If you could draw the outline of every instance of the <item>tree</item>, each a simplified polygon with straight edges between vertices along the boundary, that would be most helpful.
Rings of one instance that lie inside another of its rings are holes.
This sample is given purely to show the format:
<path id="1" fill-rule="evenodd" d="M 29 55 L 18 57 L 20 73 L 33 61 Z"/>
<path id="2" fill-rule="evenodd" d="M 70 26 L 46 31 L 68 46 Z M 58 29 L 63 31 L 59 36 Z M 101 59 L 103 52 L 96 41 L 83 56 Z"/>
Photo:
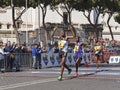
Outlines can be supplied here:
<path id="1" fill-rule="evenodd" d="M 20 37 L 19 34 L 18 27 L 17 23 L 18 21 L 21 17 L 27 10 L 29 7 L 36 7 L 37 4 L 36 3 L 34 0 L 6 0 L 10 3 L 12 10 L 12 15 L 13 25 L 14 31 L 16 35 L 17 43 L 21 42 L 20 41 Z M 16 18 L 15 16 L 16 12 L 15 14 L 16 11 L 15 11 L 17 7 L 18 9 L 22 8 L 23 6 L 24 8 L 20 10 L 18 15 L 17 16 Z M 26 7 L 27 4 L 27 9 Z"/>
<path id="2" fill-rule="evenodd" d="M 48 42 L 47 39 L 48 41 L 48 36 L 49 32 L 48 31 L 45 23 L 45 19 L 47 11 L 47 7 L 51 4 L 52 0 L 38 0 L 38 5 L 39 5 L 42 11 L 42 24 L 45 31 L 45 42 L 46 46 Z M 37 0 L 36 0 L 36 1 L 37 1 Z"/>
<path id="3" fill-rule="evenodd" d="M 65 1 L 62 0 L 65 8 L 68 14 L 68 19 L 69 17 L 68 22 L 70 25 L 72 21 L 71 20 L 71 14 L 73 10 L 72 4 L 74 3 L 74 0 L 63 0 Z"/>
<path id="4" fill-rule="evenodd" d="M 6 1 L 7 0 L 0 0 L 0 7 L 4 8 L 8 5 Z"/>
<path id="5" fill-rule="evenodd" d="M 71 24 L 72 23 L 72 19 L 71 14 L 73 10 L 73 4 L 76 3 L 77 0 L 52 0 L 52 3 L 50 4 L 52 9 L 56 11 L 63 19 L 63 26 L 66 30 L 68 28 L 68 24 Z M 59 7 L 60 5 L 60 9 L 64 12 L 61 13 L 59 9 L 58 10 Z M 75 30 L 74 28 L 74 32 L 77 32 Z"/>
<path id="6" fill-rule="evenodd" d="M 17 21 L 18 23 L 18 21 L 21 17 L 27 10 L 25 9 L 28 9 L 30 7 L 36 7 L 37 4 L 36 4 L 35 0 L 4 0 L 0 0 L 0 6 L 2 6 L 4 8 L 8 6 L 11 6 L 12 10 L 12 18 L 13 24 L 14 32 L 16 35 L 16 40 L 18 44 L 20 41 L 19 33 L 18 28 Z M 19 15 L 18 13 L 17 18 L 15 14 L 16 14 L 16 10 L 19 9 Z M 26 1 L 28 2 L 27 5 L 28 8 L 25 8 L 26 6 Z M 24 8 L 22 8 L 23 6 Z"/>
<path id="7" fill-rule="evenodd" d="M 77 0 L 76 3 L 73 4 L 73 6 L 76 10 L 84 12 L 83 13 L 83 14 L 86 18 L 90 24 L 94 29 L 95 30 L 97 30 L 98 24 L 98 18 L 100 17 L 100 13 L 101 15 L 105 9 L 104 5 L 104 1 L 106 0 Z M 92 18 L 91 20 L 91 13 L 93 12 L 93 10 L 96 15 L 95 20 L 94 18 L 94 22 Z M 97 40 L 98 38 L 98 32 L 97 34 Z"/>
<path id="8" fill-rule="evenodd" d="M 71 14 L 73 10 L 73 4 L 77 1 L 75 0 L 53 0 L 53 2 L 51 4 L 52 8 L 57 11 L 57 12 L 60 16 L 64 18 L 63 14 L 60 13 L 56 7 L 56 6 L 61 5 L 61 8 L 65 9 L 66 13 L 67 11 L 68 17 L 68 22 L 70 25 L 72 21 L 71 20 Z"/>
<path id="9" fill-rule="evenodd" d="M 108 15 L 107 24 L 110 31 L 111 37 L 113 41 L 114 39 L 114 38 L 110 24 L 110 21 L 112 17 L 116 12 L 120 12 L 120 0 L 105 0 L 105 6 L 106 8 L 105 13 L 109 14 Z"/>

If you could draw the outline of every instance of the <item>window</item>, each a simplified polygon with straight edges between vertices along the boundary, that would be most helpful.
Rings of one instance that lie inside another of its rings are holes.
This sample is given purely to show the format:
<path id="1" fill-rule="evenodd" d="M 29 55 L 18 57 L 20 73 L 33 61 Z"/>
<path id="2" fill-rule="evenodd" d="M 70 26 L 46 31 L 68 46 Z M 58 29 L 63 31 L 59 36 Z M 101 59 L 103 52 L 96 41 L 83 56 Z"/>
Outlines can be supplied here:
<path id="1" fill-rule="evenodd" d="M 8 24 L 7 25 L 7 29 L 10 29 L 10 26 L 12 25 Z"/>
<path id="2" fill-rule="evenodd" d="M 17 27 L 20 28 L 21 28 L 21 26 L 20 22 L 17 22 Z"/>
<path id="3" fill-rule="evenodd" d="M 0 22 L 0 30 L 2 28 L 2 24 Z"/>

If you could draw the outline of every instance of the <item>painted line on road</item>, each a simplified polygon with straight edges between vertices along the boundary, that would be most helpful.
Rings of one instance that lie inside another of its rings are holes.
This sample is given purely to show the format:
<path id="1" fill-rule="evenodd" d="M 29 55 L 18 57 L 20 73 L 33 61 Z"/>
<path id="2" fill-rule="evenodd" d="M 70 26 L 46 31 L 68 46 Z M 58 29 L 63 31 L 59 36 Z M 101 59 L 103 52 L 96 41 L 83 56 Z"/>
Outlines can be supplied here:
<path id="1" fill-rule="evenodd" d="M 50 82 L 54 81 L 58 81 L 57 80 L 56 78 L 48 78 L 50 79 L 38 80 L 32 81 L 19 83 L 15 84 L 6 85 L 4 86 L 0 86 L 0 90 L 4 90 L 16 88 L 21 87 L 32 85 L 37 84 Z"/>
<path id="2" fill-rule="evenodd" d="M 120 67 L 101 67 L 98 69 L 107 70 L 114 70 L 112 71 L 116 70 L 120 70 Z M 81 68 L 80 66 L 79 70 L 96 70 L 96 67 Z M 59 68 L 50 68 L 50 70 L 52 70 L 57 71 L 62 69 Z M 72 67 L 71 69 L 74 70 L 76 69 Z M 47 71 L 49 69 L 42 69 Z"/>
<path id="3" fill-rule="evenodd" d="M 94 75 L 116 75 L 116 76 L 120 75 L 120 72 L 107 72 L 101 71 L 96 73 L 94 72 L 79 72 L 77 73 L 81 75 L 85 74 L 89 74 L 94 73 Z M 60 72 L 48 71 L 33 71 L 28 73 L 37 74 L 60 74 Z M 68 74 L 68 72 L 64 72 L 64 74 Z M 70 73 L 73 74 L 74 74 L 74 72 Z"/>
<path id="4" fill-rule="evenodd" d="M 106 70 L 120 70 L 120 67 L 99 67 L 99 69 Z M 96 67 L 86 67 L 88 68 L 84 67 L 79 67 L 79 70 L 96 70 Z M 44 68 L 46 69 L 43 68 L 43 70 L 61 70 L 59 67 L 55 68 L 57 67 L 53 67 L 51 68 L 46 68 L 48 69 Z M 73 67 L 70 68 L 73 70 L 75 70 L 75 68 Z"/>

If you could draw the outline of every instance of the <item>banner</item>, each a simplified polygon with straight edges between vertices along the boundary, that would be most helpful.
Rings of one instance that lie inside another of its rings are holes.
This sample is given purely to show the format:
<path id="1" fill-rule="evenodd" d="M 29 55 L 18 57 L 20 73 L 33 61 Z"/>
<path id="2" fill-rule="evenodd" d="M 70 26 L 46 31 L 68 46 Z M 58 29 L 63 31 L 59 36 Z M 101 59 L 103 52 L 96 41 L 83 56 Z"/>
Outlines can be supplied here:
<path id="1" fill-rule="evenodd" d="M 41 68 L 52 67 L 60 66 L 60 61 L 61 61 L 59 57 L 58 53 L 42 53 L 41 56 Z M 115 53 L 113 52 L 104 52 L 103 56 L 104 54 L 104 59 L 105 61 L 109 61 L 109 63 L 120 63 L 120 56 L 115 56 Z M 84 53 L 83 57 L 82 58 L 81 64 L 85 64 L 87 61 L 87 63 L 94 62 L 92 63 L 96 62 L 95 55 L 94 53 Z M 66 64 L 70 66 L 75 66 L 76 58 L 74 54 L 75 53 L 68 53 L 66 59 Z"/>
<path id="2" fill-rule="evenodd" d="M 56 66 L 60 66 L 60 62 L 58 54 L 52 54 L 42 53 L 41 56 L 41 68 L 50 67 Z"/>
<path id="3" fill-rule="evenodd" d="M 60 59 L 58 53 L 42 53 L 41 56 L 41 68 L 52 67 L 60 66 Z M 66 59 L 66 64 L 70 66 L 75 66 L 76 58 L 74 54 L 75 53 L 68 53 Z M 84 62 L 90 60 L 90 54 L 87 54 L 84 58 L 83 56 L 81 63 L 86 63 Z"/>
<path id="4" fill-rule="evenodd" d="M 109 63 L 112 64 L 116 63 L 120 63 L 120 56 L 110 56 Z"/>

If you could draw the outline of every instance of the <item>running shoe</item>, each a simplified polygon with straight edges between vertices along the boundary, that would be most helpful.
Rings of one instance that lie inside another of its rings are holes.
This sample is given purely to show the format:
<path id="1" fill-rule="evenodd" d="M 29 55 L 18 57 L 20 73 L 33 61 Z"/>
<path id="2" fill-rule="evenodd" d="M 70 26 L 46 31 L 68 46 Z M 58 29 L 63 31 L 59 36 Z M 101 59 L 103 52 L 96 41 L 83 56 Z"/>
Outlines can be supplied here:
<path id="1" fill-rule="evenodd" d="M 68 74 L 71 74 L 72 70 L 73 69 L 69 69 L 68 72 Z"/>
<path id="2" fill-rule="evenodd" d="M 60 76 L 57 78 L 60 82 L 62 79 L 62 77 Z"/>
<path id="3" fill-rule="evenodd" d="M 79 76 L 78 73 L 76 73 L 72 76 L 77 77 Z"/>

